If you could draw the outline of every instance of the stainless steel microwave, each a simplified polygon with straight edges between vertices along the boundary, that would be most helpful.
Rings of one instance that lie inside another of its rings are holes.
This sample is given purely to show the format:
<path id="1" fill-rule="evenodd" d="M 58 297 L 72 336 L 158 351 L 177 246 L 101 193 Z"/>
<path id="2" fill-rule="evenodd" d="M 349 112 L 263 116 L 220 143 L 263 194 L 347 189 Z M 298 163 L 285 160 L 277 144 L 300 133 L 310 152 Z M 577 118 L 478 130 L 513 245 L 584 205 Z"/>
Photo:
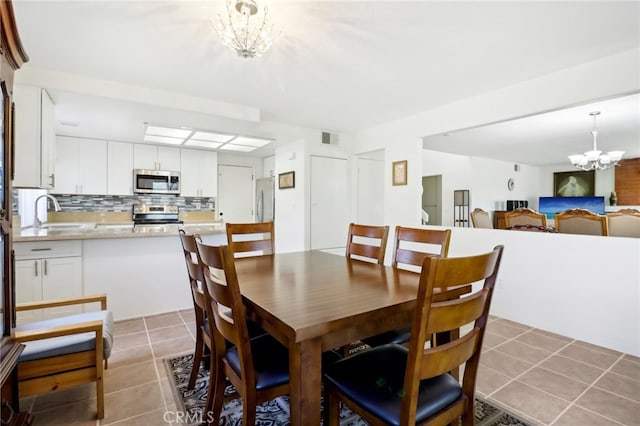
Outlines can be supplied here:
<path id="1" fill-rule="evenodd" d="M 140 194 L 180 194 L 180 172 L 172 171 L 133 169 L 133 192 Z"/>

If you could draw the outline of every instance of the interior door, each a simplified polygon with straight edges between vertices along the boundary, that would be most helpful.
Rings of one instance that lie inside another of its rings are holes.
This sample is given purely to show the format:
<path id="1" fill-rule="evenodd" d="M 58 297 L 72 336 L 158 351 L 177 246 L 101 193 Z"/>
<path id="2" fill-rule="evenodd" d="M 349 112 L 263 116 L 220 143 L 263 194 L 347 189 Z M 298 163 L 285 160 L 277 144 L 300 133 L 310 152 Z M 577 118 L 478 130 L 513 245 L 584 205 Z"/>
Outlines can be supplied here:
<path id="1" fill-rule="evenodd" d="M 240 223 L 253 223 L 254 219 L 253 204 L 254 204 L 253 189 L 253 172 L 252 167 L 227 165 L 220 165 L 218 169 L 219 175 L 218 186 L 218 195 L 217 204 L 218 218 L 227 222 Z"/>
<path id="2" fill-rule="evenodd" d="M 310 237 L 311 249 L 323 249 L 345 246 L 349 220 L 350 204 L 348 193 L 349 184 L 348 171 L 348 161 L 345 159 L 315 156 L 311 156 L 311 228 Z"/>
<path id="3" fill-rule="evenodd" d="M 428 225 L 442 225 L 442 177 L 441 175 L 435 175 L 433 176 L 424 176 L 422 179 L 423 190 L 422 197 L 422 208 L 429 216 Z"/>

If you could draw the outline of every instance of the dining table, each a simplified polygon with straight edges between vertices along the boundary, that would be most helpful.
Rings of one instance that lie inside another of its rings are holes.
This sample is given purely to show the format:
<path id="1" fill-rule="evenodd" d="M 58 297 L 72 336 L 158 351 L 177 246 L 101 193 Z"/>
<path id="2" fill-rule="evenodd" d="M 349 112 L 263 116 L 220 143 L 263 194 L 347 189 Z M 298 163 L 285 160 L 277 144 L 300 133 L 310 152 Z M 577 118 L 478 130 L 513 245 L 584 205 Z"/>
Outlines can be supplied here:
<path id="1" fill-rule="evenodd" d="M 247 314 L 260 326 L 288 348 L 289 355 L 290 405 L 290 425 L 320 425 L 321 411 L 322 352 L 349 344 L 363 338 L 411 324 L 414 314 L 420 275 L 414 272 L 366 262 L 320 251 L 306 251 L 240 258 L 235 260 L 237 275 Z"/>

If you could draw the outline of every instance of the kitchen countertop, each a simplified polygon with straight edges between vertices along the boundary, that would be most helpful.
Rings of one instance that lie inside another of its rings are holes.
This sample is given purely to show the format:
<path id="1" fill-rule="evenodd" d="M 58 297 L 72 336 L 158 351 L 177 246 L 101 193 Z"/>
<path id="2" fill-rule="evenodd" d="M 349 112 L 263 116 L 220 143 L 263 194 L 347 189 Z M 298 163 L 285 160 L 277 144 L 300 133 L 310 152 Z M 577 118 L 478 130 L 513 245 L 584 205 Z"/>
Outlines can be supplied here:
<path id="1" fill-rule="evenodd" d="M 164 236 L 177 235 L 178 229 L 182 228 L 189 233 L 197 233 L 202 235 L 217 234 L 225 234 L 225 225 L 222 221 L 215 223 L 187 223 L 180 225 L 163 225 L 145 226 L 119 225 L 115 224 L 88 226 L 75 228 L 61 229 L 34 228 L 30 227 L 19 229 L 14 229 L 13 236 L 13 242 L 48 241 L 71 240 L 103 239 L 124 238 L 135 238 L 158 237 Z"/>

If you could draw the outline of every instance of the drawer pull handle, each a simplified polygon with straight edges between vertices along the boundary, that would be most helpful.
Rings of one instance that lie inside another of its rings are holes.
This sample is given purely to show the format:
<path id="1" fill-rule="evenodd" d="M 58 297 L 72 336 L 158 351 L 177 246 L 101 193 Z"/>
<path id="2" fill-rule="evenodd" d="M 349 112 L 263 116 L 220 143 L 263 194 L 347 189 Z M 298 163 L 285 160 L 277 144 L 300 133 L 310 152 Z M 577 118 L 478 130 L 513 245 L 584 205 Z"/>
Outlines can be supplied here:
<path id="1" fill-rule="evenodd" d="M 49 251 L 53 249 L 50 248 L 34 248 L 30 250 L 34 252 L 43 251 Z"/>

